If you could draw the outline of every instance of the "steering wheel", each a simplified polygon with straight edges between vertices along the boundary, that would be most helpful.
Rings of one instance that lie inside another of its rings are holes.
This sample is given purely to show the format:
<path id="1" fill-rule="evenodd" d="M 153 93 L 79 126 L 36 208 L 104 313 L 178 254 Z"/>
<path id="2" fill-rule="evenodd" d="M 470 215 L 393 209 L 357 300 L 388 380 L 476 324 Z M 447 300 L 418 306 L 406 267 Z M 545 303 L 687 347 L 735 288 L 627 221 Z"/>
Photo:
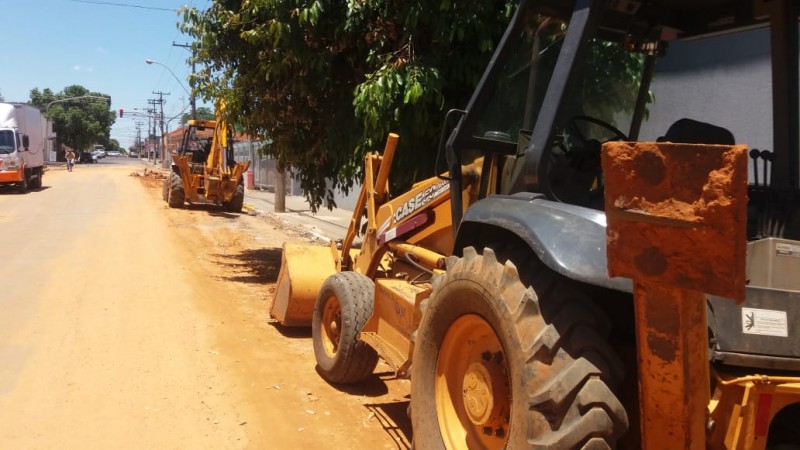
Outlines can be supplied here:
<path id="1" fill-rule="evenodd" d="M 614 140 L 630 140 L 625 134 L 607 122 L 588 116 L 573 116 L 567 122 L 555 145 L 560 151 L 551 153 L 551 184 L 554 194 L 563 202 L 588 206 L 594 203 L 600 204 L 602 200 L 603 183 L 600 162 L 600 152 L 602 143 Z M 587 137 L 581 129 L 580 123 L 596 125 L 601 127 L 609 132 L 610 137 L 601 141 L 597 139 Z"/>
<path id="2" fill-rule="evenodd" d="M 595 153 L 599 158 L 599 152 L 594 152 L 593 149 L 599 151 L 599 145 L 605 142 L 613 140 L 621 140 L 625 141 L 630 140 L 624 133 L 605 121 L 589 116 L 573 116 L 567 122 L 565 126 L 560 140 L 557 145 L 561 148 L 567 158 L 576 158 L 581 159 L 593 156 L 591 153 Z M 584 122 L 600 126 L 610 132 L 611 137 L 601 142 L 595 139 L 588 139 L 582 131 L 579 122 Z M 573 137 L 577 138 L 578 142 L 574 143 L 570 142 Z"/>

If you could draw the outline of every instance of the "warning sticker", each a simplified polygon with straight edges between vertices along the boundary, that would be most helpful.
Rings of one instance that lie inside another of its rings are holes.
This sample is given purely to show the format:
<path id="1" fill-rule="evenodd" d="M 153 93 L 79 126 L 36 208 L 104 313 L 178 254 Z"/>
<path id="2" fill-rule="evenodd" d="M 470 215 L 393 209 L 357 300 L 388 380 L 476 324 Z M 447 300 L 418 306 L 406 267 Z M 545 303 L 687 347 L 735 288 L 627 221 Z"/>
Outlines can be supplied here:
<path id="1" fill-rule="evenodd" d="M 800 246 L 786 243 L 776 243 L 776 248 L 775 246 L 777 256 L 787 256 L 796 258 L 800 258 Z"/>
<path id="2" fill-rule="evenodd" d="M 788 337 L 788 326 L 787 315 L 785 311 L 759 309 L 753 308 L 742 308 L 742 329 L 745 334 L 767 335 L 768 336 Z"/>

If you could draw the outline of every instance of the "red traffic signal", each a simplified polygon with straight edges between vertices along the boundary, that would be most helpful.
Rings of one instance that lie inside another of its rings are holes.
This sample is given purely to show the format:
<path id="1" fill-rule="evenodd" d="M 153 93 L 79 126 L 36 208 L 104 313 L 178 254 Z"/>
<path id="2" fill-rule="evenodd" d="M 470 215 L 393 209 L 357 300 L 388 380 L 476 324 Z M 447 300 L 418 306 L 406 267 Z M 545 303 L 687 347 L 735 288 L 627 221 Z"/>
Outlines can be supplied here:
<path id="1" fill-rule="evenodd" d="M 123 117 L 123 113 L 124 113 L 123 109 L 119 109 L 119 117 L 121 118 Z"/>

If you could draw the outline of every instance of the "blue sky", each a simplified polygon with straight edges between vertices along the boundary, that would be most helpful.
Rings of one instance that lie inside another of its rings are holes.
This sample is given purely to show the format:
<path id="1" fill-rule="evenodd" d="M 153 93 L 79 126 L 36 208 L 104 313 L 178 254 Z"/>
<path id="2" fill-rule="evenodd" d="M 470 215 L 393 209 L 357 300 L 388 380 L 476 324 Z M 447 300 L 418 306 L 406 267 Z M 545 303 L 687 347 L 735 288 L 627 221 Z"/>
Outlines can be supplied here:
<path id="1" fill-rule="evenodd" d="M 6 29 L 3 56 L 4 66 L 0 74 L 0 93 L 6 101 L 27 102 L 32 88 L 49 88 L 56 93 L 71 85 L 81 85 L 90 90 L 107 94 L 112 97 L 112 110 L 117 111 L 121 108 L 128 112 L 148 107 L 148 99 L 156 98 L 153 92 L 161 91 L 172 95 L 165 96 L 164 112 L 166 119 L 176 115 L 189 104 L 188 96 L 176 77 L 188 88 L 187 76 L 192 71 L 186 60 L 190 55 L 189 50 L 171 45 L 190 43 L 189 37 L 180 33 L 176 25 L 181 19 L 176 12 L 184 3 L 202 10 L 209 7 L 211 0 L 2 0 L 3 16 L 11 27 Z M 126 113 L 123 118 L 117 118 L 111 132 L 111 138 L 117 139 L 125 149 L 135 141 L 136 122 L 147 120 Z M 167 66 L 175 76 L 162 66 L 145 64 L 148 58 Z M 174 129 L 179 119 L 170 122 L 170 129 Z M 212 106 L 198 99 L 198 106 Z"/>

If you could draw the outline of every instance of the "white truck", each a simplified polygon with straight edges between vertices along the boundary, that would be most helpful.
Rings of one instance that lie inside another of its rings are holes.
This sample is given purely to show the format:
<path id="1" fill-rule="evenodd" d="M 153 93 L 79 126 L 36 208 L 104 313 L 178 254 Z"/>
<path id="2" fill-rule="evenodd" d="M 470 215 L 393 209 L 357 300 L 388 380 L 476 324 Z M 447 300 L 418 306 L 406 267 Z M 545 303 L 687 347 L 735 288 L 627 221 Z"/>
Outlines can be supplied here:
<path id="1" fill-rule="evenodd" d="M 22 192 L 26 191 L 28 187 L 37 188 L 41 187 L 44 168 L 45 154 L 50 145 L 49 138 L 49 122 L 35 106 L 21 103 L 0 103 L 0 185 L 15 185 Z"/>

